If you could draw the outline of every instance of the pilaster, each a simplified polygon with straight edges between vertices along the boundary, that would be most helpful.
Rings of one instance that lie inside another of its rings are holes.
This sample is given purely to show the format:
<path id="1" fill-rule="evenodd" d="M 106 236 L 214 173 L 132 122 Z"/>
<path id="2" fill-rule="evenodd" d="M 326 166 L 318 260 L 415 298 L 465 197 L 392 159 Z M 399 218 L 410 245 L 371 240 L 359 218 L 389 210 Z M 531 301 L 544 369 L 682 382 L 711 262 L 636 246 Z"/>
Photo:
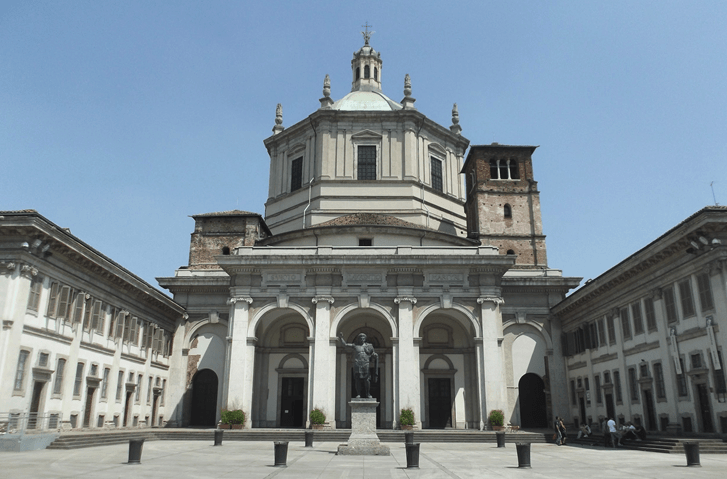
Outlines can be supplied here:
<path id="1" fill-rule="evenodd" d="M 248 345 L 247 337 L 249 322 L 249 306 L 253 301 L 251 297 L 244 296 L 230 298 L 228 302 L 230 309 L 230 317 L 227 341 L 228 354 L 227 359 L 227 374 L 225 378 L 226 383 L 223 388 L 223 397 L 222 408 L 240 407 L 246 414 L 246 426 L 250 427 L 252 404 L 252 386 L 254 355 L 254 346 Z M 249 354 L 248 349 L 253 349 L 253 354 Z"/>
<path id="2" fill-rule="evenodd" d="M 504 362 L 502 347 L 503 334 L 502 329 L 502 318 L 500 306 L 504 301 L 500 296 L 488 295 L 477 299 L 480 309 L 482 329 L 482 347 L 484 390 L 480 391 L 484 398 L 483 411 L 485 419 L 491 410 L 500 409 L 505 413 L 505 417 L 509 417 L 509 411 L 507 411 L 506 385 L 503 380 Z"/>
<path id="3" fill-rule="evenodd" d="M 398 424 L 399 409 L 411 408 L 414 413 L 416 424 L 421 429 L 421 410 L 419 356 L 418 347 L 414 342 L 414 332 L 413 307 L 417 299 L 410 296 L 399 296 L 394 299 L 395 303 L 399 305 L 398 314 L 399 337 L 398 346 L 397 374 L 398 378 L 398 389 L 396 393 L 398 399 L 397 410 L 393 411 L 395 420 Z"/>
<path id="4" fill-rule="evenodd" d="M 313 360 L 309 367 L 315 372 L 312 379 L 313 397 L 312 404 L 308 405 L 310 410 L 318 408 L 324 411 L 331 427 L 335 429 L 335 358 L 336 348 L 331 345 L 330 330 L 331 321 L 330 314 L 330 308 L 335 300 L 330 296 L 316 296 L 311 300 L 315 307 L 315 328 L 314 337 Z"/>

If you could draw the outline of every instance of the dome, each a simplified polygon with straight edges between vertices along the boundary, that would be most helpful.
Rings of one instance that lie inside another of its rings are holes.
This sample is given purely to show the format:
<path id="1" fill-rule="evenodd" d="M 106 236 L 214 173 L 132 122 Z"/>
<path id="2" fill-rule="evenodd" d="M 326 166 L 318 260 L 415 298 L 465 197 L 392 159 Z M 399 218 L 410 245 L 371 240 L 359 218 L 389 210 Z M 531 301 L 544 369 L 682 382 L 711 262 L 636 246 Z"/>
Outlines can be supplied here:
<path id="1" fill-rule="evenodd" d="M 390 111 L 399 110 L 403 109 L 402 105 L 390 99 L 379 91 L 352 91 L 341 99 L 337 101 L 333 104 L 332 109 L 346 111 Z"/>

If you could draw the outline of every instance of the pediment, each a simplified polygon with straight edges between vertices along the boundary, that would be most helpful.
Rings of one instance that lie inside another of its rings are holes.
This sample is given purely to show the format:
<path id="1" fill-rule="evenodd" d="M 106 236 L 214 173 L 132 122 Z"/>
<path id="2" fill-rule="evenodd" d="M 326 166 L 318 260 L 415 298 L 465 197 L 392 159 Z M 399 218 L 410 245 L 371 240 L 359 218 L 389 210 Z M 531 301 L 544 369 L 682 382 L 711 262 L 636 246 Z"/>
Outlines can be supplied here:
<path id="1" fill-rule="evenodd" d="M 441 156 L 442 157 L 446 157 L 447 153 L 446 149 L 440 144 L 439 143 L 435 143 L 433 142 L 428 145 L 429 149 L 436 154 Z"/>
<path id="2" fill-rule="evenodd" d="M 382 135 L 371 130 L 363 130 L 356 133 L 351 136 L 351 140 L 376 140 L 380 141 L 382 139 Z"/>

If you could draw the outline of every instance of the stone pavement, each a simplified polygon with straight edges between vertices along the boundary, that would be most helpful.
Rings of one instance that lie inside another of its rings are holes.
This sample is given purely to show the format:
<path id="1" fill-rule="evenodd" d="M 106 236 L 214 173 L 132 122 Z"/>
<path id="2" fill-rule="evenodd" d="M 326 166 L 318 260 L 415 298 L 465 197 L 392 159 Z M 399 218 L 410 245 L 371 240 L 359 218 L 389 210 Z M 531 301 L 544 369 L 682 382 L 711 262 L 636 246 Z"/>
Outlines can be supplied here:
<path id="1" fill-rule="evenodd" d="M 272 442 L 229 441 L 217 448 L 207 441 L 149 441 L 144 444 L 141 465 L 127 465 L 128 444 L 68 450 L 50 450 L 0 453 L 0 477 L 16 479 L 73 478 L 172 478 L 177 479 L 232 478 L 321 479 L 344 478 L 473 478 L 477 477 L 532 478 L 555 477 L 559 479 L 604 477 L 625 478 L 727 478 L 727 455 L 701 454 L 701 467 L 686 467 L 686 455 L 570 446 L 559 447 L 552 444 L 533 444 L 531 448 L 531 469 L 518 469 L 515 445 L 510 443 L 499 449 L 494 444 L 422 443 L 420 453 L 420 469 L 407 469 L 404 444 L 390 444 L 392 456 L 335 456 L 338 443 L 315 443 L 313 448 L 305 448 L 303 443 L 290 442 L 286 468 L 274 467 L 274 447 Z"/>

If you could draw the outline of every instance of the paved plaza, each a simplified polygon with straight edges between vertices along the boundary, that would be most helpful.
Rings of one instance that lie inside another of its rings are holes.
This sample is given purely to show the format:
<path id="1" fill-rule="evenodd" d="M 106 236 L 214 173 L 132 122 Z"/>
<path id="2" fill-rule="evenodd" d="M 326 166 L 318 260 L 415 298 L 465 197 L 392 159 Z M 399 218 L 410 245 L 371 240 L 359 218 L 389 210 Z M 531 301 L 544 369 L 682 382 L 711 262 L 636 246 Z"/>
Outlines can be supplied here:
<path id="1" fill-rule="evenodd" d="M 419 469 L 406 469 L 405 444 L 389 443 L 392 455 L 387 457 L 367 456 L 339 456 L 335 454 L 338 444 L 333 442 L 315 444 L 313 448 L 305 448 L 303 443 L 290 442 L 286 467 L 274 467 L 274 447 L 272 442 L 228 441 L 218 448 L 206 441 L 149 441 L 144 444 L 141 465 L 128 465 L 128 444 L 69 450 L 51 450 L 0 453 L 0 477 L 17 479 L 70 478 L 172 478 L 176 479 L 195 478 L 274 478 L 319 479 L 348 478 L 471 478 L 490 477 L 523 478 L 543 477 L 572 478 L 612 477 L 616 478 L 724 478 L 727 474 L 727 455 L 701 454 L 701 467 L 686 467 L 685 454 L 664 454 L 627 450 L 533 444 L 531 451 L 532 469 L 518 469 L 515 445 L 508 443 L 504 449 L 491 444 L 422 443 Z"/>

